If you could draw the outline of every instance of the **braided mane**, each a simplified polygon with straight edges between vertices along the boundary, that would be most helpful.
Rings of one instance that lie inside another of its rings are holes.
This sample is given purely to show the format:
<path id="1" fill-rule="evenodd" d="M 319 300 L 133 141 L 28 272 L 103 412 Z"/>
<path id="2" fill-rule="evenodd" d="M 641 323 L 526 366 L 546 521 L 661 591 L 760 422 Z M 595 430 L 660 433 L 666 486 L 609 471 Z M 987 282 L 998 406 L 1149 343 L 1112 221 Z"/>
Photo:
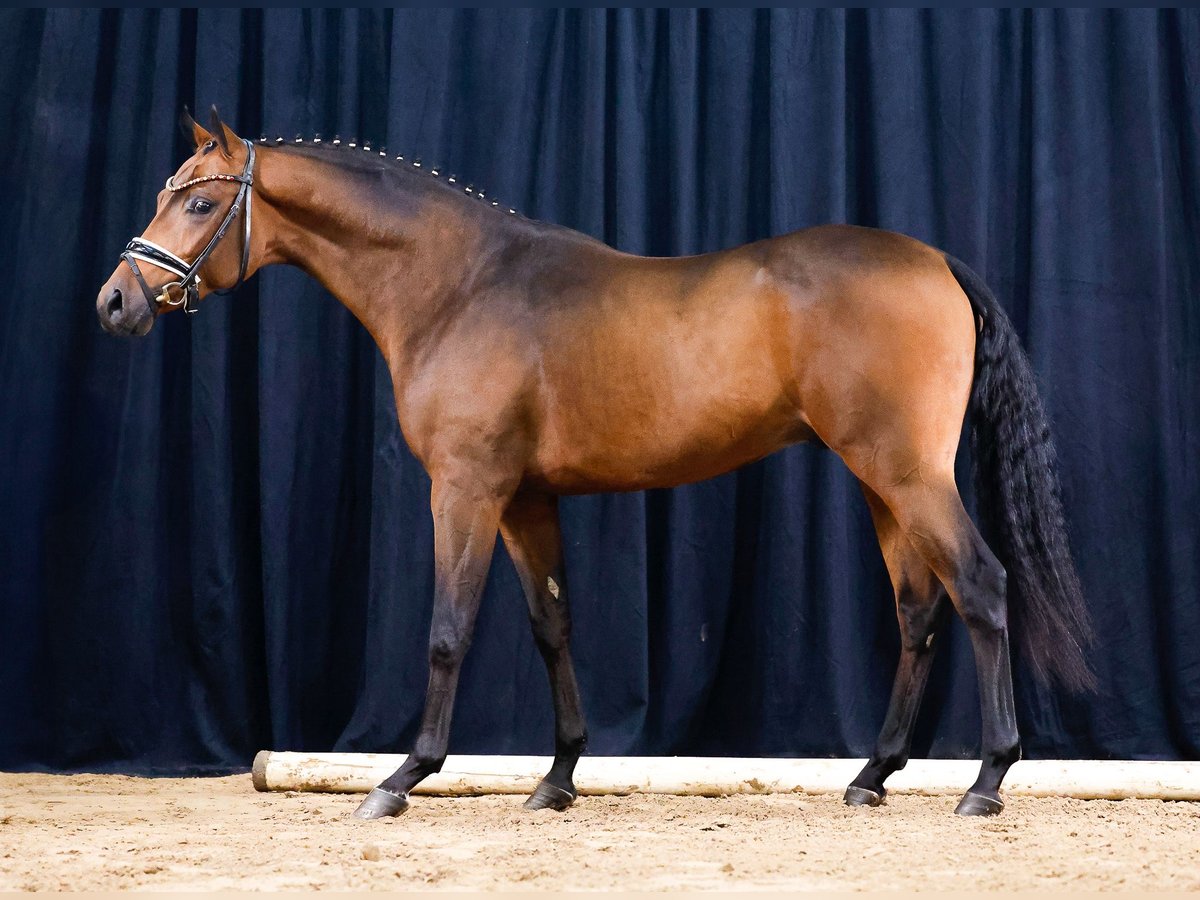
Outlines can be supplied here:
<path id="1" fill-rule="evenodd" d="M 346 142 L 337 135 L 331 140 L 325 140 L 318 132 L 309 140 L 298 134 L 290 142 L 279 136 L 270 141 L 264 134 L 256 142 L 263 146 L 286 147 L 295 147 L 338 150 L 353 150 L 373 154 L 386 161 L 395 164 L 405 164 L 414 169 L 425 172 L 435 177 L 443 177 L 442 168 L 436 165 L 426 166 L 419 157 L 409 159 L 401 154 L 392 157 L 388 155 L 386 148 L 381 146 L 377 151 L 373 151 L 369 140 L 359 143 L 356 139 Z M 444 175 L 445 183 L 461 189 L 464 194 L 488 203 L 492 208 L 517 216 L 517 211 L 513 208 L 504 206 L 498 199 L 488 197 L 483 190 L 476 190 L 472 184 L 462 184 L 455 174 Z"/>

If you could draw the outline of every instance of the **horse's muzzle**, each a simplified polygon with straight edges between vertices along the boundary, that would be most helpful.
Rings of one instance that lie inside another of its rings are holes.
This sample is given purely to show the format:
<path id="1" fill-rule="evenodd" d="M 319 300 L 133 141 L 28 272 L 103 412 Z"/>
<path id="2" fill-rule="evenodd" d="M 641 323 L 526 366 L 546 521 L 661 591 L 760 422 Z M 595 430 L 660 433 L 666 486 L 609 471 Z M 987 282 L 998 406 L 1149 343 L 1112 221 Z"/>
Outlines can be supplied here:
<path id="1" fill-rule="evenodd" d="M 107 333 L 122 336 L 141 336 L 149 332 L 153 325 L 155 317 L 138 292 L 132 293 L 114 282 L 118 279 L 113 279 L 102 288 L 97 298 L 96 306 L 99 322 Z"/>

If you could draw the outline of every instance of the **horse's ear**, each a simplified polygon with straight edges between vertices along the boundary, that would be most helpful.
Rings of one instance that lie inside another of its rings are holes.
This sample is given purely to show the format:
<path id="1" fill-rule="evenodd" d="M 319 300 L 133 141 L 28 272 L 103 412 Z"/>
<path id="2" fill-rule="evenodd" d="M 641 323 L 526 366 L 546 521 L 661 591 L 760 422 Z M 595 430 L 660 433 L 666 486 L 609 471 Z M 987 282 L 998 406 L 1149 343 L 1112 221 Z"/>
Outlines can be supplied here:
<path id="1" fill-rule="evenodd" d="M 184 136 L 193 140 L 197 149 L 212 138 L 209 132 L 202 127 L 191 115 L 185 104 L 180 117 L 179 123 Z"/>
<path id="2" fill-rule="evenodd" d="M 210 109 L 210 125 L 209 130 L 218 143 L 224 155 L 228 157 L 232 155 L 230 147 L 240 144 L 240 138 L 226 125 L 222 122 L 218 111 L 215 105 Z"/>

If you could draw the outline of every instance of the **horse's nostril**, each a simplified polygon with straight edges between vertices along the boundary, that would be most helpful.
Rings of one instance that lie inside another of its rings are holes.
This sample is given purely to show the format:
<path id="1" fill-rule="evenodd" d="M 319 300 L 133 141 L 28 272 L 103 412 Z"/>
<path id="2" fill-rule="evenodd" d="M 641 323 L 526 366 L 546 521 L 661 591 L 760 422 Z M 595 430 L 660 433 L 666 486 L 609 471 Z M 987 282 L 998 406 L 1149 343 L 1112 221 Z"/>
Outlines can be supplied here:
<path id="1" fill-rule="evenodd" d="M 112 316 L 121 311 L 123 303 L 122 292 L 118 289 L 114 289 L 111 294 L 107 302 L 107 310 L 110 316 Z"/>

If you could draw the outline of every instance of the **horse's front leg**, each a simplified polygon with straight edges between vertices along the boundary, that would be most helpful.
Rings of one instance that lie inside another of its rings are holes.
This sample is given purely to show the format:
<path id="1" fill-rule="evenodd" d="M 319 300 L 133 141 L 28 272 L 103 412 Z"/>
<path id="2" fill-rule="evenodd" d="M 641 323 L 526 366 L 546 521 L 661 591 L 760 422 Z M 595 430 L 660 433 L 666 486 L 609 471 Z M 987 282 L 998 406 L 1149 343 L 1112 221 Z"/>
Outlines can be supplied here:
<path id="1" fill-rule="evenodd" d="M 357 818 L 366 819 L 400 815 L 408 808 L 408 793 L 427 776 L 440 770 L 446 758 L 453 706 L 463 658 L 469 646 L 496 539 L 501 511 L 508 500 L 503 491 L 492 489 L 474 477 L 435 477 L 431 496 L 435 530 L 435 591 L 429 649 L 430 673 L 424 714 L 413 750 L 399 769 L 371 792 L 354 813 Z"/>
<path id="2" fill-rule="evenodd" d="M 526 809 L 566 809 L 577 797 L 572 774 L 588 739 L 580 694 L 569 647 L 571 622 L 556 496 L 520 492 L 508 506 L 501 521 L 500 530 L 521 581 L 527 600 L 534 639 L 547 667 L 555 714 L 555 754 L 552 767 L 525 804 Z"/>

